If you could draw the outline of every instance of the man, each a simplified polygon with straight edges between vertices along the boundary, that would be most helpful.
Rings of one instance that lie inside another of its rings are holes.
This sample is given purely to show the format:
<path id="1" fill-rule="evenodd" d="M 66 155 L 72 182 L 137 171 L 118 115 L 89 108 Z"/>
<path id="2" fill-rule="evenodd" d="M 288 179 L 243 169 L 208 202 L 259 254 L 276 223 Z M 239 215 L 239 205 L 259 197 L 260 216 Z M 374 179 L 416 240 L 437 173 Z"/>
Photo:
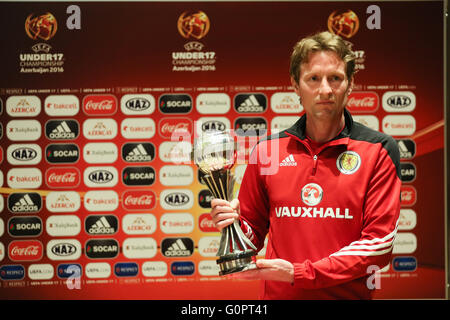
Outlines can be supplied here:
<path id="1" fill-rule="evenodd" d="M 345 107 L 354 79 L 355 56 L 347 44 L 339 37 L 328 32 L 322 32 L 297 42 L 292 55 L 290 71 L 292 84 L 305 110 L 305 114 L 290 128 L 260 141 L 251 153 L 238 198 L 230 202 L 218 199 L 213 199 L 211 214 L 216 227 L 220 230 L 238 218 L 242 229 L 259 250 L 264 246 L 265 235 L 269 232 L 266 259 L 256 260 L 257 269 L 234 274 L 230 277 L 244 279 L 262 279 L 261 299 L 370 299 L 376 284 L 374 270 L 380 270 L 389 263 L 398 222 L 400 202 L 399 153 L 397 145 L 393 138 L 354 122 Z M 277 170 L 267 170 L 267 163 L 278 160 Z"/>

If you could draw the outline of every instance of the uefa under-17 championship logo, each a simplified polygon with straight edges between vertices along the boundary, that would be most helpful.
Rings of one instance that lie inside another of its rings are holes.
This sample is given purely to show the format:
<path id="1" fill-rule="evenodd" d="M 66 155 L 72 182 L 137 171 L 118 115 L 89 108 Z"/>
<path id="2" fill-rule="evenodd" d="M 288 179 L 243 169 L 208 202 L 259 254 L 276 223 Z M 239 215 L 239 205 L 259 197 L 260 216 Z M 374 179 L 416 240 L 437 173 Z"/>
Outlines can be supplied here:
<path id="1" fill-rule="evenodd" d="M 358 17 L 354 11 L 350 10 L 346 10 L 348 11 L 341 13 L 337 13 L 335 10 L 328 18 L 328 27 L 329 31 L 337 35 L 342 36 L 346 38 L 350 38 L 356 34 L 359 28 L 359 21 Z"/>
<path id="2" fill-rule="evenodd" d="M 55 17 L 50 13 L 44 13 L 46 14 L 38 15 L 30 14 L 27 18 L 25 22 L 25 30 L 27 34 L 31 39 L 36 40 L 38 39 L 47 40 L 51 39 L 55 34 L 57 30 L 57 22 Z"/>
<path id="3" fill-rule="evenodd" d="M 185 12 L 181 14 L 178 20 L 177 26 L 180 34 L 186 39 L 193 38 L 198 40 L 204 37 L 208 33 L 210 26 L 210 22 L 208 17 L 202 10 L 197 12 L 189 15 Z"/>

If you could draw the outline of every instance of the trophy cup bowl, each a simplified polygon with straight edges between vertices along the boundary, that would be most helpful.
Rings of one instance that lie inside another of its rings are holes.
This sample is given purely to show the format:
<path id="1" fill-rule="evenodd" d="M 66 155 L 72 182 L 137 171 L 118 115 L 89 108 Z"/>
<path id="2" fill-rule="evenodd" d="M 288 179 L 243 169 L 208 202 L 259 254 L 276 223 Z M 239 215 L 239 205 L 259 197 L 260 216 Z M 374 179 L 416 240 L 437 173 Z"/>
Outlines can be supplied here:
<path id="1" fill-rule="evenodd" d="M 196 141 L 193 153 L 194 162 L 203 174 L 202 180 L 215 198 L 222 199 L 229 201 L 233 200 L 233 192 L 235 180 L 231 170 L 236 158 L 236 144 L 229 133 L 220 131 L 211 131 L 202 134 Z M 217 254 L 218 258 L 217 263 L 220 269 L 219 274 L 224 275 L 256 268 L 253 258 L 257 253 L 256 248 L 250 240 L 246 237 L 241 229 L 236 219 L 233 223 L 222 229 L 220 243 Z"/>

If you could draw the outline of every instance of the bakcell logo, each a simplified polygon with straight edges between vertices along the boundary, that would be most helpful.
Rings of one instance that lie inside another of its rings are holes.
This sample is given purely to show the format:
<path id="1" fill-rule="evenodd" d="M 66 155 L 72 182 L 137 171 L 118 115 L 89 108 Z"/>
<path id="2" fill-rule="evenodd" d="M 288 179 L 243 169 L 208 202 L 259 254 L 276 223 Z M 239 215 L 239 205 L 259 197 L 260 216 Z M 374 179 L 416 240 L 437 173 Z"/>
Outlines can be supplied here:
<path id="1" fill-rule="evenodd" d="M 191 120 L 186 118 L 172 117 L 174 118 L 164 118 L 159 121 L 158 125 L 160 137 L 171 139 L 172 137 L 178 141 L 180 137 L 186 136 L 190 137 L 192 133 L 193 125 Z"/>
<path id="2" fill-rule="evenodd" d="M 73 191 L 52 191 L 47 194 L 46 199 L 46 207 L 48 211 L 53 212 L 65 212 L 63 213 L 71 212 L 75 212 L 79 210 L 81 205 L 81 201 L 80 196 L 77 192 Z"/>
<path id="3" fill-rule="evenodd" d="M 155 135 L 156 129 L 154 120 L 150 118 L 126 118 L 121 123 L 121 133 L 124 138 L 131 139 L 150 139 Z"/>
<path id="4" fill-rule="evenodd" d="M 42 131 L 41 125 L 39 121 L 35 120 L 12 120 L 7 123 L 6 128 L 6 134 L 9 140 L 14 141 L 36 141 L 41 137 Z"/>
<path id="5" fill-rule="evenodd" d="M 129 115 L 148 115 L 153 113 L 155 109 L 155 99 L 152 95 L 148 94 L 125 94 L 121 99 L 121 110 L 124 114 Z"/>
<path id="6" fill-rule="evenodd" d="M 44 110 L 47 115 L 52 116 L 72 116 L 76 115 L 79 111 L 80 107 L 79 103 L 79 99 L 74 95 L 51 95 L 46 98 L 44 103 L 45 107 Z"/>
<path id="7" fill-rule="evenodd" d="M 123 193 L 122 197 L 123 199 L 123 205 L 124 209 L 129 210 L 146 210 L 153 209 L 156 204 L 156 196 L 154 192 L 150 190 L 131 190 Z"/>
<path id="8" fill-rule="evenodd" d="M 247 117 L 236 118 L 234 125 L 235 131 L 237 135 L 242 136 L 258 136 L 266 134 L 268 126 L 267 127 L 267 122 L 264 118 L 258 117 L 251 118 Z"/>
<path id="9" fill-rule="evenodd" d="M 118 150 L 117 146 L 113 143 L 87 143 L 83 149 L 83 157 L 86 162 L 90 164 L 105 163 L 113 163 L 117 160 L 118 156 Z"/>
<path id="10" fill-rule="evenodd" d="M 106 119 L 88 119 L 83 122 L 83 133 L 84 137 L 90 140 L 103 140 L 101 139 L 109 140 L 115 138 L 118 132 L 117 122 L 113 119 L 104 118 Z"/>
<path id="11" fill-rule="evenodd" d="M 416 130 L 416 121 L 414 117 L 410 115 L 390 115 L 383 118 L 382 123 L 383 132 L 390 135 L 395 136 L 408 136 L 413 134 Z"/>
<path id="12" fill-rule="evenodd" d="M 401 201 L 401 206 L 412 206 L 416 203 L 417 197 L 417 193 L 416 189 L 412 186 L 408 185 L 402 185 L 401 188 L 401 197 L 400 195 Z"/>
<path id="13" fill-rule="evenodd" d="M 6 111 L 9 116 L 14 117 L 33 117 L 38 115 L 41 111 L 41 102 L 38 96 L 10 96 L 6 101 Z"/>
<path id="14" fill-rule="evenodd" d="M 193 104 L 192 99 L 189 95 L 185 94 L 164 94 L 159 99 L 159 108 L 162 113 L 173 114 L 183 114 L 191 112 Z"/>
<path id="15" fill-rule="evenodd" d="M 122 146 L 122 159 L 127 162 L 149 162 L 153 160 L 155 156 L 155 148 L 153 144 L 148 142 L 139 142 L 137 143 L 127 143 Z"/>
<path id="16" fill-rule="evenodd" d="M 75 144 L 51 144 L 46 147 L 45 154 L 47 162 L 52 164 L 71 163 L 76 163 L 79 159 L 79 154 L 80 154 L 78 146 Z"/>
<path id="17" fill-rule="evenodd" d="M 46 122 L 45 127 L 45 133 L 47 138 L 53 140 L 72 140 L 77 138 L 79 134 L 79 125 L 76 120 L 66 119 L 60 120 L 50 120 Z"/>
<path id="18" fill-rule="evenodd" d="M 51 188 L 73 188 L 77 187 L 80 183 L 81 178 L 80 173 L 78 169 L 74 167 L 53 167 L 55 168 L 50 168 L 45 172 L 47 186 Z"/>
<path id="19" fill-rule="evenodd" d="M 201 214 L 199 218 L 199 227 L 202 232 L 218 232 L 218 230 L 214 225 L 210 214 L 208 213 L 203 213 L 205 214 Z"/>
<path id="20" fill-rule="evenodd" d="M 28 188 L 33 189 L 40 187 L 42 183 L 42 174 L 40 170 L 36 168 L 27 168 L 15 169 L 17 168 L 8 170 L 7 178 L 7 182 L 9 187 L 15 189 L 24 189 Z"/>
<path id="21" fill-rule="evenodd" d="M 43 228 L 42 221 L 39 217 L 35 216 L 29 216 L 25 217 L 14 217 L 8 220 L 8 232 L 11 236 L 16 237 L 28 237 L 39 236 L 42 232 Z"/>
<path id="22" fill-rule="evenodd" d="M 85 247 L 85 252 L 87 257 L 93 259 L 101 259 L 114 258 L 118 255 L 119 251 L 119 245 L 116 239 L 91 239 L 86 242 Z"/>
<path id="23" fill-rule="evenodd" d="M 17 240 L 11 242 L 8 247 L 9 256 L 12 261 L 36 261 L 41 259 L 43 254 L 43 247 L 41 242 L 37 240 Z"/>
<path id="24" fill-rule="evenodd" d="M 99 211 L 113 211 L 117 209 L 119 205 L 119 196 L 115 191 L 111 190 L 102 190 L 100 191 L 88 191 L 84 196 L 84 205 L 85 209 L 92 212 Z"/>
<path id="25" fill-rule="evenodd" d="M 160 221 L 160 228 L 163 233 L 172 234 L 183 234 L 192 232 L 194 227 L 194 220 L 193 216 L 189 213 L 166 213 L 161 216 Z"/>
<path id="26" fill-rule="evenodd" d="M 348 98 L 347 107 L 349 111 L 357 113 L 362 112 L 362 113 L 366 112 L 371 113 L 377 111 L 379 104 L 379 98 L 376 92 L 352 92 Z"/>
<path id="27" fill-rule="evenodd" d="M 8 208 L 10 212 L 15 213 L 36 213 L 40 211 L 42 207 L 42 199 L 39 193 L 31 192 L 29 193 L 13 193 L 8 196 Z"/>
<path id="28" fill-rule="evenodd" d="M 16 165 L 33 165 L 37 164 L 41 161 L 42 157 L 42 152 L 40 146 L 36 144 L 11 144 L 7 149 L 7 159 L 9 164 Z"/>
<path id="29" fill-rule="evenodd" d="M 151 234 L 155 232 L 157 225 L 156 221 L 156 217 L 152 214 L 128 214 L 123 217 L 122 222 L 122 230 L 127 234 L 137 235 L 142 234 Z"/>
<path id="30" fill-rule="evenodd" d="M 117 100 L 115 96 L 111 95 L 89 95 L 84 97 L 83 102 L 83 110 L 85 114 L 98 116 L 105 115 L 111 115 L 117 112 Z"/>
<path id="31" fill-rule="evenodd" d="M 235 110 L 239 113 L 262 113 L 266 111 L 267 107 L 267 99 L 265 95 L 260 93 L 253 93 L 249 94 L 237 94 L 234 98 L 234 106 Z"/>
<path id="32" fill-rule="evenodd" d="M 230 110 L 231 106 L 231 101 L 229 96 L 225 93 L 202 93 L 197 96 L 196 101 L 196 105 L 197 111 L 201 114 L 226 114 Z"/>
<path id="33" fill-rule="evenodd" d="M 143 185 L 147 186 L 152 185 L 155 181 L 155 170 L 151 167 L 125 167 L 122 173 L 123 183 L 128 186 L 143 186 Z"/>

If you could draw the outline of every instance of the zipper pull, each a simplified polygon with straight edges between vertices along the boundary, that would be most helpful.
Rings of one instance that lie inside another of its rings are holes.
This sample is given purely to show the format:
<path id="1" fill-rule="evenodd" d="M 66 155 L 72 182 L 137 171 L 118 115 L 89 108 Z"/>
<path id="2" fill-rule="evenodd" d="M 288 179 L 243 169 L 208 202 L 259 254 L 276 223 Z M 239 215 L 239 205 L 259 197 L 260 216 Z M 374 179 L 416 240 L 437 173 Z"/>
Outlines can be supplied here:
<path id="1" fill-rule="evenodd" d="M 312 175 L 314 176 L 316 172 L 317 169 L 318 157 L 319 156 L 315 155 L 313 157 L 314 162 L 313 160 L 313 164 Z"/>

